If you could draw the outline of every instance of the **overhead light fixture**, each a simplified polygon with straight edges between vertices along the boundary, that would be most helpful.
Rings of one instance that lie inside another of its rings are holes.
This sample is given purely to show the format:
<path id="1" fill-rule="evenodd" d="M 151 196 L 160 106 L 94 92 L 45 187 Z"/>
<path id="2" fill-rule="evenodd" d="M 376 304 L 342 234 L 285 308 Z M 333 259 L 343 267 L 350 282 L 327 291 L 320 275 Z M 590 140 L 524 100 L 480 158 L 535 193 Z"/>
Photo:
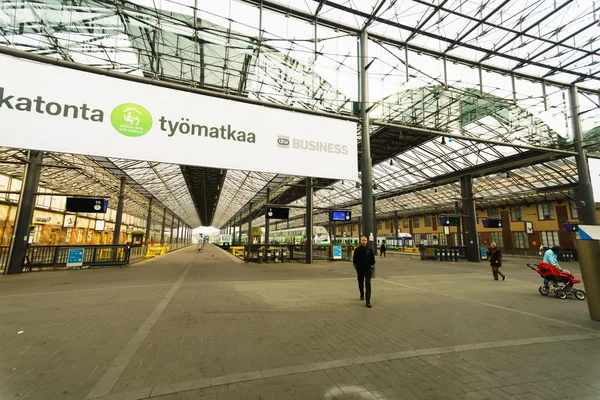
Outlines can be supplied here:
<path id="1" fill-rule="evenodd" d="M 510 178 L 510 173 L 508 172 L 506 172 L 506 178 Z"/>
<path id="2" fill-rule="evenodd" d="M 390 165 L 393 165 L 393 159 L 390 159 Z"/>
<path id="3" fill-rule="evenodd" d="M 442 139 L 441 144 L 444 145 L 446 144 L 445 137 L 442 137 Z"/>

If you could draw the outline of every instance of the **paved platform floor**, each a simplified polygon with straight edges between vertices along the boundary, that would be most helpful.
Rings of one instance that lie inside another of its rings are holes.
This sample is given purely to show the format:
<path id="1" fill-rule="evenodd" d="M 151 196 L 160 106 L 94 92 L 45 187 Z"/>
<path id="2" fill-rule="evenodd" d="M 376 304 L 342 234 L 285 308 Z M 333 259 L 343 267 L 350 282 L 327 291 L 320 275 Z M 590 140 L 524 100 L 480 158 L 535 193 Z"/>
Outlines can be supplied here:
<path id="1" fill-rule="evenodd" d="M 349 262 L 324 262 L 309 266 L 301 264 L 248 264 L 237 262 L 221 250 L 211 245 L 198 255 L 194 246 L 124 268 L 44 272 L 0 277 L 0 400 L 19 399 L 429 399 L 600 399 L 600 323 L 589 320 L 586 301 L 541 296 L 537 289 L 542 280 L 517 259 L 505 262 L 506 281 L 493 281 L 488 264 L 437 262 L 377 258 L 377 276 L 373 281 L 372 309 L 359 300 L 354 270 Z M 575 263 L 563 265 L 580 277 Z"/>

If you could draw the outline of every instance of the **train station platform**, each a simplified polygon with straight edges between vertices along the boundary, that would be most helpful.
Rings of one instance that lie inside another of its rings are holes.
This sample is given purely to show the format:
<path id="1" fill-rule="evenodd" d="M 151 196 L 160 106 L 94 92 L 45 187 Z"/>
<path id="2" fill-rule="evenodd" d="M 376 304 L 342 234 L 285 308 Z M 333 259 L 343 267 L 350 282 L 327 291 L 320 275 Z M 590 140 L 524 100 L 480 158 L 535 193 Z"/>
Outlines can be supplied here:
<path id="1" fill-rule="evenodd" d="M 359 299 L 354 270 L 349 262 L 321 262 L 314 264 L 245 264 L 211 244 L 198 254 L 195 245 L 123 268 L 45 272 L 0 276 L 0 399 L 417 399 L 600 399 L 600 324 L 589 319 L 586 301 L 541 296 L 537 290 L 542 280 L 518 260 L 507 260 L 503 269 L 507 281 L 494 281 L 487 263 L 441 262 L 378 257 L 370 310 Z M 564 265 L 580 277 L 575 262 Z"/>

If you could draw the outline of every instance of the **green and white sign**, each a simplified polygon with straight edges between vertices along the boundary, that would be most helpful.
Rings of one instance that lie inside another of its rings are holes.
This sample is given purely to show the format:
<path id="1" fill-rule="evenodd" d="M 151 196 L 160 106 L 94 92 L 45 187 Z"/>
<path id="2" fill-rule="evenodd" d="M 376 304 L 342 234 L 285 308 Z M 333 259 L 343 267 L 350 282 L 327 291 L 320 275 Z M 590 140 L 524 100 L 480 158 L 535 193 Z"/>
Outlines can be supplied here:
<path id="1" fill-rule="evenodd" d="M 0 133 L 0 146 L 48 151 L 221 168 L 247 170 L 338 179 L 358 180 L 356 124 L 352 122 L 265 107 L 128 81 L 25 60 L 0 54 L 0 119 L 2 126 Z"/>
<path id="2" fill-rule="evenodd" d="M 152 116 L 145 108 L 137 104 L 129 103 L 118 105 L 111 113 L 111 122 L 116 131 L 126 136 L 133 137 L 143 136 L 151 130 L 152 126 Z"/>

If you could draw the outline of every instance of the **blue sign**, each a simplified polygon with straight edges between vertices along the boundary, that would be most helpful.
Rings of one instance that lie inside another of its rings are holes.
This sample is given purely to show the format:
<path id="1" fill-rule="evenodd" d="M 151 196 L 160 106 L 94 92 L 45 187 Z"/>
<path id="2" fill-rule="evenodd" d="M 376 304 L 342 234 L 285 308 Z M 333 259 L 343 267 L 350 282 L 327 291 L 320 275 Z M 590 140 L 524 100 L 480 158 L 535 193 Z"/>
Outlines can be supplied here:
<path id="1" fill-rule="evenodd" d="M 351 220 L 351 212 L 349 211 L 331 211 L 330 214 L 330 221 L 346 221 L 346 222 Z"/>
<path id="2" fill-rule="evenodd" d="M 340 246 L 333 246 L 333 259 L 342 259 L 342 247 Z"/>
<path id="3" fill-rule="evenodd" d="M 72 266 L 74 267 L 79 266 L 80 268 L 83 264 L 83 259 L 84 249 L 80 248 L 75 248 L 73 249 L 69 249 L 68 253 L 67 266 L 68 267 Z"/>
<path id="4" fill-rule="evenodd" d="M 563 224 L 565 231 L 571 231 L 575 232 L 579 231 L 579 225 L 576 223 L 565 223 Z"/>

